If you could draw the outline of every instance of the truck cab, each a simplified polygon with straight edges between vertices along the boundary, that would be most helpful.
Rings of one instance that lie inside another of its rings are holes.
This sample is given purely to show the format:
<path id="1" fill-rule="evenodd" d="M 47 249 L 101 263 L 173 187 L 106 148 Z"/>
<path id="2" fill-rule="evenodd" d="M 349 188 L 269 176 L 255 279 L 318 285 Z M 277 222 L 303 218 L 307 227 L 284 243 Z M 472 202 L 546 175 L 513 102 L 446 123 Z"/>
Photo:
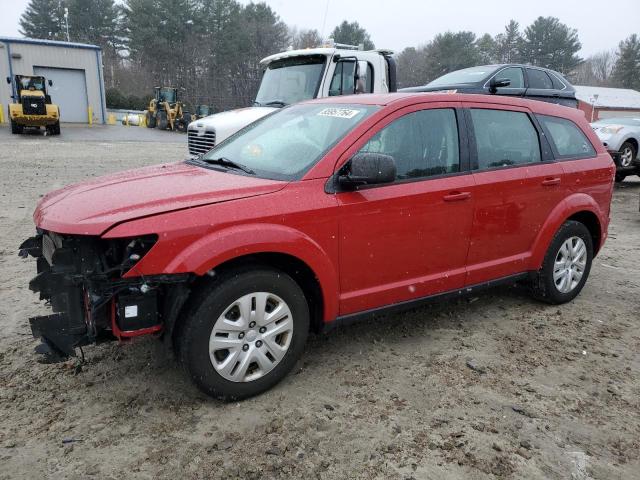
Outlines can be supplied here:
<path id="1" fill-rule="evenodd" d="M 249 124 L 265 116 L 279 108 L 298 102 L 315 98 L 366 93 L 386 93 L 396 91 L 396 70 L 391 51 L 385 50 L 362 51 L 357 47 L 333 43 L 330 47 L 286 51 L 266 57 L 260 61 L 265 70 L 253 106 L 219 113 L 194 121 L 188 125 L 188 139 L 189 155 L 195 156 L 205 153 L 219 143 Z"/>

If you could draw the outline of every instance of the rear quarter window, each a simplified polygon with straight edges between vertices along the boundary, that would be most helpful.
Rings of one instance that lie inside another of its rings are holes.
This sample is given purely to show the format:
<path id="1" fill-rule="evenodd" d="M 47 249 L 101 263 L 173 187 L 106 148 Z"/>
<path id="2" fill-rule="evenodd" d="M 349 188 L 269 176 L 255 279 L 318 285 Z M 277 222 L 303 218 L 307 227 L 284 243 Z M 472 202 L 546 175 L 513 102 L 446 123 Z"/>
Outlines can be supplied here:
<path id="1" fill-rule="evenodd" d="M 550 139 L 556 155 L 562 158 L 588 158 L 596 156 L 594 147 L 579 127 L 571 121 L 563 118 L 543 115 L 536 116 L 545 129 Z"/>

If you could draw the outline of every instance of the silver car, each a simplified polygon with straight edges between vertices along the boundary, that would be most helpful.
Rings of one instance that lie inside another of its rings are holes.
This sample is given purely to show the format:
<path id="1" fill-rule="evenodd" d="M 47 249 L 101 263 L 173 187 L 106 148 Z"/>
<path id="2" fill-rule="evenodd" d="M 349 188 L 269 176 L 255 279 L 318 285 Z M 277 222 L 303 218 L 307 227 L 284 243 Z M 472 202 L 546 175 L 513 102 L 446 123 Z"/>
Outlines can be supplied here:
<path id="1" fill-rule="evenodd" d="M 626 176 L 633 175 L 640 175 L 640 160 L 638 157 L 640 141 L 640 118 L 619 117 L 600 120 L 591 124 L 593 129 L 603 144 L 612 155 L 617 166 L 616 181 L 621 182 Z"/>

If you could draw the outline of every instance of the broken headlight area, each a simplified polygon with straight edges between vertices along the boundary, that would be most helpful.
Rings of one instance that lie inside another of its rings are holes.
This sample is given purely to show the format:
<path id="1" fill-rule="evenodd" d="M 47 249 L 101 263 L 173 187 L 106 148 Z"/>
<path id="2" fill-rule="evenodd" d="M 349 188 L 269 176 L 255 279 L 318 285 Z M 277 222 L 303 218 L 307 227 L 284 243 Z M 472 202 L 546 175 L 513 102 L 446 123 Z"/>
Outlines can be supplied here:
<path id="1" fill-rule="evenodd" d="M 54 313 L 29 319 L 33 335 L 42 339 L 43 344 L 35 350 L 48 356 L 48 361 L 64 360 L 70 356 L 75 356 L 75 348 L 109 339 L 126 339 L 132 337 L 171 330 L 176 317 L 189 292 L 190 274 L 136 276 L 136 263 L 153 247 L 158 237 L 153 235 L 124 239 L 104 239 L 97 237 L 70 235 L 60 235 L 52 232 L 38 231 L 37 235 L 26 240 L 20 247 L 20 257 L 33 256 L 37 261 L 37 276 L 30 281 L 29 288 L 40 295 L 40 299 L 47 301 Z M 136 277 L 122 278 L 126 272 L 130 272 Z"/>

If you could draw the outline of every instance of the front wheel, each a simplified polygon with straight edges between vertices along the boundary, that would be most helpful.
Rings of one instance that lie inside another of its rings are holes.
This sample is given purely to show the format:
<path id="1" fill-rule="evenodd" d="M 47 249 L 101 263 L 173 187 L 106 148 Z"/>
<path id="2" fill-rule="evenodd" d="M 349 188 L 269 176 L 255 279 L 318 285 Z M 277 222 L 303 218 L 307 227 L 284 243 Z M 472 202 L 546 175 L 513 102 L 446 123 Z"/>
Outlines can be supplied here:
<path id="1" fill-rule="evenodd" d="M 147 128 L 155 128 L 156 126 L 156 119 L 155 115 L 151 112 L 150 111 L 146 111 L 145 115 L 146 125 Z"/>
<path id="2" fill-rule="evenodd" d="M 593 244 L 591 234 L 584 224 L 576 221 L 567 221 L 561 226 L 551 243 L 546 254 L 542 267 L 538 272 L 533 282 L 533 290 L 534 296 L 543 301 L 553 304 L 561 304 L 573 300 L 581 291 L 589 275 L 593 256 Z"/>
<path id="3" fill-rule="evenodd" d="M 165 130 L 167 129 L 169 124 L 168 123 L 167 113 L 163 111 L 158 111 L 156 115 L 156 125 L 158 129 Z"/>
<path id="4" fill-rule="evenodd" d="M 305 296 L 298 284 L 284 272 L 265 268 L 235 271 L 220 275 L 211 285 L 196 294 L 185 322 L 178 334 L 179 356 L 193 382 L 204 392 L 213 397 L 227 401 L 238 400 L 262 393 L 277 384 L 293 367 L 302 353 L 309 329 L 309 310 Z"/>
<path id="5" fill-rule="evenodd" d="M 10 121 L 11 127 L 11 133 L 14 134 L 21 134 L 23 131 L 23 127 L 13 120 Z"/>

